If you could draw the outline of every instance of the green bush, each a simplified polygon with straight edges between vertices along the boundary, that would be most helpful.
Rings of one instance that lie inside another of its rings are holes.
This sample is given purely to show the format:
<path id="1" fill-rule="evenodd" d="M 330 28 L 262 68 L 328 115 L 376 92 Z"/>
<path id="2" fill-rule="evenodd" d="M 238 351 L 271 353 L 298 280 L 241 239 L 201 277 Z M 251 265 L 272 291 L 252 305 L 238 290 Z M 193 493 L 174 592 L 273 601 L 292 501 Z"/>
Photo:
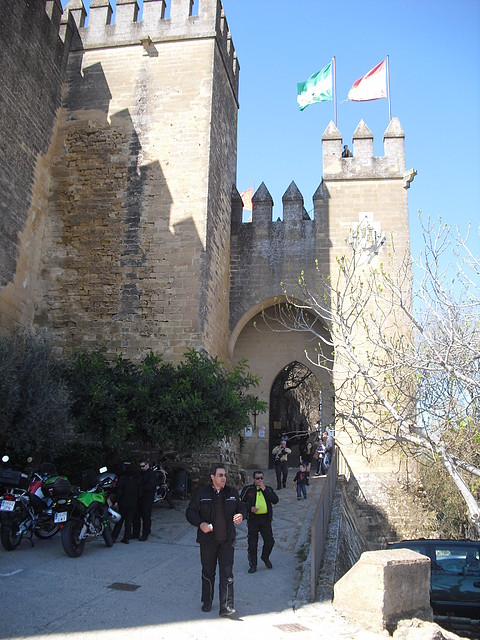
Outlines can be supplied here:
<path id="1" fill-rule="evenodd" d="M 18 460 L 26 459 L 28 455 L 39 457 L 45 456 L 50 457 L 57 444 L 63 440 L 64 433 L 70 429 L 70 399 L 63 375 L 62 363 L 55 357 L 51 345 L 44 334 L 17 330 L 10 334 L 0 337 L 0 452 Z"/>
<path id="2" fill-rule="evenodd" d="M 77 482 L 83 469 L 115 464 L 126 453 L 126 447 L 131 443 L 164 449 L 189 450 L 208 445 L 223 438 L 237 436 L 249 423 L 251 413 L 264 411 L 267 405 L 246 391 L 258 385 L 258 378 L 249 372 L 246 361 L 242 361 L 228 372 L 218 359 L 191 349 L 177 366 L 163 362 L 160 354 L 150 353 L 139 363 L 134 363 L 120 354 L 109 355 L 105 346 L 75 351 L 62 360 L 56 358 L 45 335 L 18 331 L 0 339 L 0 451 L 20 461 L 31 455 L 35 457 L 34 464 L 44 461 L 55 461 L 59 471 Z M 69 436 L 76 434 L 78 444 L 65 445 L 67 431 Z"/>
<path id="3" fill-rule="evenodd" d="M 120 355 L 108 358 L 105 347 L 75 352 L 72 356 L 68 373 L 68 383 L 72 400 L 72 415 L 77 433 L 89 439 L 101 441 L 105 459 L 116 461 L 122 446 L 133 441 L 160 448 L 172 447 L 178 450 L 191 449 L 210 444 L 222 438 L 238 435 L 248 423 L 251 412 L 265 410 L 266 405 L 245 391 L 258 385 L 258 378 L 248 371 L 246 360 L 237 364 L 232 371 L 226 371 L 219 360 L 192 349 L 186 353 L 184 359 L 177 367 L 163 362 L 159 354 L 149 353 L 140 364 L 135 364 Z"/>

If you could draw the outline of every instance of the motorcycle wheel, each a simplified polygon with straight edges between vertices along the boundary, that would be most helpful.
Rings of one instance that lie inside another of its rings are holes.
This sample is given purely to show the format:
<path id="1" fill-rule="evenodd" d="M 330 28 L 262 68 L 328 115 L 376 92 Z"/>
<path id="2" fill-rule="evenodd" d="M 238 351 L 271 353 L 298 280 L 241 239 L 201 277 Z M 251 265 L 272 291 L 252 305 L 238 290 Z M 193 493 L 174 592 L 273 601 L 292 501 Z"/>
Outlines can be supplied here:
<path id="1" fill-rule="evenodd" d="M 112 547 L 114 543 L 110 526 L 111 525 L 107 522 L 105 525 L 104 530 L 102 534 L 104 540 L 107 547 Z"/>
<path id="2" fill-rule="evenodd" d="M 84 550 L 85 540 L 79 540 L 78 537 L 82 528 L 82 522 L 73 518 L 72 520 L 68 520 L 61 531 L 61 535 L 62 545 L 66 554 L 70 557 L 77 557 L 81 556 Z"/>
<path id="3" fill-rule="evenodd" d="M 2 522 L 1 526 L 1 530 L 0 534 L 2 546 L 8 551 L 14 550 L 19 544 L 21 540 L 22 536 L 21 532 L 19 531 L 19 527 L 22 522 L 18 519 L 14 519 L 9 522 Z"/>
<path id="4" fill-rule="evenodd" d="M 54 536 L 60 529 L 60 525 L 52 522 L 51 523 L 47 523 L 38 529 L 34 529 L 34 535 L 41 539 L 47 539 Z"/>

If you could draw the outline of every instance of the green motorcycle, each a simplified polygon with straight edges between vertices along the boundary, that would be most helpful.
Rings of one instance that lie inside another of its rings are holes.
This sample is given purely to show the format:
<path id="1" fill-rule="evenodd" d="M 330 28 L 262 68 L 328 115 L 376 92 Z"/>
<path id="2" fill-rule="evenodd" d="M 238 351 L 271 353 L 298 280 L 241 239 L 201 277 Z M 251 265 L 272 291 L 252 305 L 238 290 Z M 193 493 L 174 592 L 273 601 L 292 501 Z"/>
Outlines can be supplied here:
<path id="1" fill-rule="evenodd" d="M 103 472 L 98 478 L 97 486 L 87 491 L 82 491 L 55 504 L 55 522 L 61 523 L 61 535 L 62 545 L 66 554 L 71 557 L 80 557 L 83 553 L 86 539 L 102 537 L 107 547 L 113 547 L 112 533 L 109 522 L 121 517 L 109 505 L 109 496 L 116 484 L 117 479 L 114 473 Z"/>

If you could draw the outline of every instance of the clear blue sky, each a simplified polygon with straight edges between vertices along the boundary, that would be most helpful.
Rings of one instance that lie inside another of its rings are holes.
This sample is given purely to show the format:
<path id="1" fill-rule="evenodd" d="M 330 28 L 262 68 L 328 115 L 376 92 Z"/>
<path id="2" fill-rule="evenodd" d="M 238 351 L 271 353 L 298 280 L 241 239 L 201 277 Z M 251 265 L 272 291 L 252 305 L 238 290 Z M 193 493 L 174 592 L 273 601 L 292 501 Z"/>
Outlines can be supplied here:
<path id="1" fill-rule="evenodd" d="M 383 134 L 388 125 L 388 100 L 360 103 L 344 102 L 352 83 L 389 54 L 392 116 L 398 117 L 405 131 L 407 169 L 414 168 L 419 172 L 408 191 L 413 253 L 420 251 L 417 216 L 418 210 L 466 230 L 470 221 L 474 227 L 474 250 L 480 255 L 479 225 L 480 220 L 480 0 L 297 0 L 222 0 L 240 65 L 240 96 L 237 188 L 241 191 L 264 182 L 272 195 L 277 213 L 281 215 L 281 197 L 293 179 L 304 196 L 306 210 L 312 209 L 312 197 L 321 180 L 321 137 L 330 120 L 334 119 L 333 102 L 315 104 L 300 112 L 296 102 L 296 84 L 322 68 L 335 56 L 337 71 L 337 124 L 345 143 L 351 145 L 351 137 L 360 120 L 364 120 L 374 134 L 374 154 L 383 156 Z"/>

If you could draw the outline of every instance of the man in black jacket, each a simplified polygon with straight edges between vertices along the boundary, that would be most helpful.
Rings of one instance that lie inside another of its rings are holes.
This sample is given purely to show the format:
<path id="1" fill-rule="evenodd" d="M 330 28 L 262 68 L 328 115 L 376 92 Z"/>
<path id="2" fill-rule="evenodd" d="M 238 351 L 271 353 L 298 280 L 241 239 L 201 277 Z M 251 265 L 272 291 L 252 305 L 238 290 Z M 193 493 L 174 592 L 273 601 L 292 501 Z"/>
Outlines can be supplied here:
<path id="1" fill-rule="evenodd" d="M 140 480 L 138 476 L 137 470 L 133 464 L 125 463 L 124 471 L 120 476 L 116 488 L 116 499 L 115 508 L 119 510 L 121 515 L 120 521 L 115 524 L 112 533 L 112 537 L 115 543 L 124 523 L 124 534 L 121 542 L 128 545 L 132 530 L 132 524 L 140 493 Z"/>
<path id="2" fill-rule="evenodd" d="M 282 438 L 279 445 L 273 448 L 272 453 L 274 457 L 275 469 L 277 481 L 277 490 L 281 489 L 283 483 L 283 488 L 286 488 L 286 482 L 288 475 L 288 455 L 291 454 L 291 449 L 286 446 L 287 442 L 286 438 Z"/>
<path id="3" fill-rule="evenodd" d="M 141 473 L 140 478 L 140 495 L 133 520 L 133 527 L 132 538 L 139 538 L 140 541 L 146 541 L 151 531 L 151 520 L 152 508 L 157 482 L 157 474 L 150 466 L 150 462 L 144 459 L 140 464 Z M 141 537 L 140 530 L 143 523 L 143 529 Z"/>
<path id="4" fill-rule="evenodd" d="M 235 526 L 241 523 L 246 514 L 245 504 L 241 502 L 237 490 L 227 485 L 225 469 L 223 463 L 215 463 L 210 470 L 211 484 L 197 489 L 186 510 L 186 518 L 194 526 L 198 527 L 196 540 L 200 545 L 200 552 L 202 568 L 202 611 L 209 612 L 212 605 L 217 561 L 219 568 L 219 593 L 220 607 L 219 616 L 231 616 L 235 614 L 234 603 L 233 580 L 234 544 L 236 536 Z"/>
<path id="5" fill-rule="evenodd" d="M 241 495 L 241 500 L 246 504 L 247 510 L 248 548 L 249 573 L 255 573 L 257 568 L 258 538 L 260 532 L 263 539 L 263 546 L 261 558 L 268 569 L 272 569 L 272 564 L 269 558 L 275 542 L 272 530 L 273 504 L 277 504 L 279 499 L 272 487 L 264 485 L 264 473 L 260 470 L 254 470 L 253 475 L 254 483 L 243 488 Z"/>

